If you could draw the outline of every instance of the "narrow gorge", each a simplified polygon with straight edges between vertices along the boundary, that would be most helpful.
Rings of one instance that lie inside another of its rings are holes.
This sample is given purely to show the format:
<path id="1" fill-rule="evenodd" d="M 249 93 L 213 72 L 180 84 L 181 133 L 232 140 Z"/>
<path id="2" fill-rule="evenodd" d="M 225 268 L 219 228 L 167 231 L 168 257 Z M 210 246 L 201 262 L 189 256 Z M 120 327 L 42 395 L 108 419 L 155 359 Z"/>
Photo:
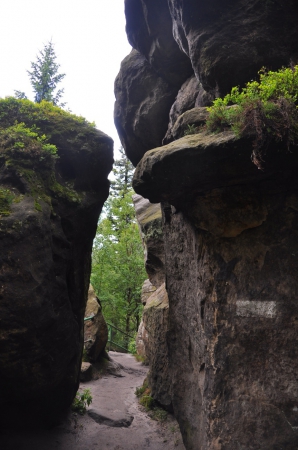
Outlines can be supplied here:
<path id="1" fill-rule="evenodd" d="M 298 214 L 297 89 L 289 96 L 285 93 L 278 99 L 281 113 L 275 137 L 253 109 L 248 110 L 253 124 L 245 134 L 223 120 L 227 105 L 222 104 L 218 121 L 222 122 L 214 131 L 207 127 L 213 101 L 258 80 L 261 74 L 289 67 L 295 75 L 298 62 L 298 7 L 294 0 L 125 0 L 126 33 L 133 50 L 123 61 L 115 83 L 115 124 L 125 153 L 134 166 L 134 204 L 145 251 L 145 266 L 148 276 L 143 288 L 144 311 L 136 342 L 137 351 L 149 364 L 148 382 L 153 399 L 177 418 L 186 450 L 298 450 L 298 364 L 297 351 L 298 309 Z M 9 428 L 53 427 L 67 413 L 79 386 L 84 339 L 84 318 L 90 279 L 92 245 L 102 207 L 109 194 L 109 175 L 113 165 L 113 140 L 87 121 L 46 102 L 38 104 L 10 97 L 0 100 L 0 230 L 1 237 L 0 290 L 0 427 Z M 94 332 L 92 324 L 85 331 L 86 342 Z M 100 310 L 94 292 L 94 309 Z M 104 324 L 104 343 L 107 338 L 107 328 Z M 231 114 L 238 108 L 229 104 Z M 263 130 L 270 137 L 263 140 Z"/>

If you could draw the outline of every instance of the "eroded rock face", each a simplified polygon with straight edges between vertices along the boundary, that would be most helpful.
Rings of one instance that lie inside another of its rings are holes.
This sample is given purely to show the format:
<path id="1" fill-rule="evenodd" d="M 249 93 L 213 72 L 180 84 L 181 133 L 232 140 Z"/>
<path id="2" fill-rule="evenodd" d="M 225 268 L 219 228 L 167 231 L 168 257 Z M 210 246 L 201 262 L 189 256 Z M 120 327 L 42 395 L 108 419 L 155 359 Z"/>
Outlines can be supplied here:
<path id="1" fill-rule="evenodd" d="M 171 385 L 168 367 L 169 360 L 167 340 L 169 300 L 167 293 L 164 282 L 148 299 L 143 312 L 143 331 L 145 352 L 150 368 L 148 375 L 148 383 L 151 389 L 151 393 L 152 397 L 165 407 L 170 409 L 172 400 L 170 395 Z"/>
<path id="2" fill-rule="evenodd" d="M 84 329 L 84 345 L 88 358 L 92 362 L 96 362 L 104 350 L 108 340 L 108 330 L 107 325 L 103 316 L 101 306 L 98 300 L 93 288 L 90 284 L 88 292 L 88 298 L 86 306 L 85 314 L 85 318 L 92 317 L 94 318 L 85 322 Z"/>
<path id="3" fill-rule="evenodd" d="M 177 92 L 177 88 L 172 86 L 152 68 L 143 55 L 142 56 L 137 50 L 133 50 L 122 62 L 120 71 L 115 81 L 115 95 L 116 99 L 114 115 L 115 124 L 123 146 L 130 160 L 135 166 L 146 151 L 160 145 L 168 127 L 168 115 L 175 98 Z"/>
<path id="4" fill-rule="evenodd" d="M 169 0 L 169 6 L 173 22 L 173 30 L 174 36 L 181 49 L 189 56 L 196 75 L 207 92 L 224 95 L 234 86 L 240 85 L 256 77 L 257 72 L 263 66 L 275 70 L 284 65 L 289 65 L 291 61 L 297 61 L 297 29 L 295 25 L 298 15 L 297 6 L 295 0 L 267 2 L 260 0 L 231 0 L 227 1 L 215 0 L 208 1 L 202 0 Z"/>
<path id="5" fill-rule="evenodd" d="M 179 47 L 173 36 L 172 29 L 172 22 L 167 0 L 125 0 L 126 30 L 128 39 L 133 48 L 137 50 L 142 54 L 157 73 L 167 80 L 170 85 L 179 88 L 181 85 L 193 72 L 189 58 L 185 54 Z"/>
<path id="6" fill-rule="evenodd" d="M 174 123 L 170 122 L 168 131 L 163 141 L 164 145 L 168 143 L 178 139 L 186 135 L 195 134 L 203 127 L 204 127 L 209 114 L 207 108 L 201 107 L 197 107 L 195 108 L 189 109 L 184 112 L 178 116 Z"/>
<path id="7" fill-rule="evenodd" d="M 133 198 L 134 205 L 143 243 L 145 250 L 145 268 L 150 280 L 150 284 L 157 288 L 163 283 L 165 278 L 164 269 L 164 246 L 162 230 L 162 223 L 161 221 L 162 217 L 161 208 L 159 203 L 155 204 L 150 203 L 148 200 L 139 195 L 134 195 Z M 143 301 L 143 297 L 147 291 L 153 288 L 144 282 L 142 294 L 142 303 Z"/>
<path id="8" fill-rule="evenodd" d="M 137 168 L 135 176 L 135 190 L 153 201 L 164 201 L 163 209 L 166 264 L 166 286 L 169 298 L 169 326 L 167 342 L 169 351 L 169 371 L 171 382 L 171 400 L 183 434 L 186 448 L 194 450 L 207 449 L 235 450 L 240 446 L 247 449 L 280 447 L 293 450 L 298 446 L 297 415 L 298 390 L 295 375 L 298 368 L 295 348 L 297 309 L 296 297 L 298 264 L 295 258 L 298 241 L 297 229 L 298 209 L 297 154 L 272 146 L 267 152 L 264 171 L 257 170 L 250 160 L 249 141 L 236 139 L 230 133 L 216 138 L 203 135 L 193 140 L 184 138 L 147 154 Z"/>
<path id="9" fill-rule="evenodd" d="M 298 11 L 295 0 L 278 1 L 244 0 L 169 0 L 168 5 L 172 20 L 172 33 L 182 52 L 190 58 L 195 75 L 185 80 L 170 109 L 165 139 L 153 148 L 153 140 L 148 139 L 149 146 L 131 144 L 138 133 L 153 135 L 161 122 L 161 116 L 151 117 L 129 99 L 130 92 L 126 93 L 126 112 L 133 103 L 134 119 L 142 124 L 135 133 L 128 120 L 118 132 L 125 137 L 127 155 L 133 154 L 134 163 L 138 162 L 134 182 L 135 191 L 153 203 L 162 202 L 165 257 L 165 280 L 169 299 L 168 320 L 163 326 L 167 331 L 167 338 L 158 334 L 152 336 L 167 346 L 169 387 L 168 392 L 188 450 L 296 449 L 298 445 L 297 425 L 298 395 L 296 379 L 297 361 L 295 340 L 297 316 L 296 298 L 298 265 L 296 261 L 298 207 L 297 153 L 294 147 L 289 153 L 280 145 L 271 145 L 265 157 L 264 170 L 259 170 L 250 162 L 254 138 L 238 139 L 231 131 L 209 136 L 205 133 L 183 136 L 190 126 L 200 127 L 206 116 L 205 106 L 216 96 L 225 94 L 232 88 L 257 78 L 257 72 L 264 66 L 271 70 L 296 63 L 298 56 L 297 23 Z M 157 56 L 157 42 L 163 43 L 164 32 L 157 21 L 154 29 L 149 15 L 156 10 L 156 2 L 134 1 L 134 24 L 128 26 L 128 36 L 149 64 L 172 85 L 160 58 L 150 60 L 150 52 Z M 158 377 L 149 380 L 155 396 L 164 381 Z M 149 314 L 144 330 L 156 329 Z M 157 324 L 161 316 L 153 308 L 152 315 Z M 145 89 L 137 79 L 133 91 Z"/>
<path id="10" fill-rule="evenodd" d="M 10 200 L 6 205 L 1 196 L 0 235 L 0 279 L 0 371 L 1 427 L 16 423 L 20 426 L 54 423 L 71 403 L 78 387 L 83 341 L 83 321 L 90 276 L 90 258 L 98 217 L 109 190 L 108 174 L 112 167 L 113 158 L 112 154 L 113 142 L 108 136 L 92 127 L 82 120 L 77 120 L 46 105 L 38 106 L 24 102 L 24 106 L 15 100 L 8 115 L 2 114 L 1 125 L 11 126 L 17 120 L 30 127 L 34 121 L 43 133 L 51 136 L 51 144 L 57 145 L 59 158 L 55 160 L 41 150 L 41 144 L 28 138 L 22 150 L 10 148 L 2 143 L 0 150 L 0 192 L 9 195 Z M 26 107 L 33 114 L 25 114 Z"/>

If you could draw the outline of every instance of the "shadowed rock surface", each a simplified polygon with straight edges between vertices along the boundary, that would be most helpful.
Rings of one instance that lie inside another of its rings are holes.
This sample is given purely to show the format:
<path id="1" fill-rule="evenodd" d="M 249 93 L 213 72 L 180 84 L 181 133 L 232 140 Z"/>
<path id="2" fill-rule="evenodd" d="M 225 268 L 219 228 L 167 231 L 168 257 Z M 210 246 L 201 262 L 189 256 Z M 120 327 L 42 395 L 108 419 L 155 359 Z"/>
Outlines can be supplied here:
<path id="1" fill-rule="evenodd" d="M 59 159 L 55 159 L 43 151 L 40 143 L 30 137 L 25 138 L 26 145 L 20 150 L 13 147 L 13 141 L 1 140 L 0 157 L 0 191 L 10 195 L 10 203 L 1 202 L 0 227 L 1 241 L 0 248 L 0 316 L 0 375 L 1 379 L 0 398 L 2 406 L 0 416 L 1 426 L 15 425 L 16 421 L 19 427 L 54 423 L 71 403 L 78 387 L 83 343 L 83 321 L 90 276 L 90 258 L 98 217 L 109 190 L 108 174 L 112 167 L 113 158 L 112 154 L 113 142 L 108 136 L 92 127 L 85 121 L 46 104 L 36 105 L 28 101 L 12 100 L 8 113 L 3 105 L 0 128 L 10 127 L 16 120 L 30 127 L 34 124 L 57 146 Z"/>
<path id="2" fill-rule="evenodd" d="M 172 22 L 167 0 L 125 0 L 126 28 L 128 39 L 133 48 L 139 51 L 146 59 L 155 71 L 166 80 L 172 86 L 180 87 L 184 82 L 193 72 L 189 58 L 179 47 L 173 36 L 172 29 Z"/>
<path id="3" fill-rule="evenodd" d="M 146 271 L 153 286 L 157 289 L 164 281 L 164 247 L 162 229 L 162 224 L 161 222 L 162 216 L 160 204 L 152 204 L 146 199 L 139 195 L 134 195 L 133 200 L 144 248 L 145 266 Z M 143 293 L 147 292 L 148 288 L 145 281 L 143 288 Z M 142 302 L 144 302 L 142 296 Z"/>
<path id="4" fill-rule="evenodd" d="M 115 125 L 117 129 L 122 144 L 130 160 L 136 165 L 142 155 L 148 150 L 161 144 L 163 138 L 167 130 L 168 124 L 168 115 L 175 98 L 178 89 L 172 86 L 152 68 L 143 55 L 135 50 L 133 50 L 122 62 L 120 71 L 115 81 L 115 94 L 116 100 L 114 114 Z"/>
<path id="5" fill-rule="evenodd" d="M 298 216 L 298 184 L 296 178 L 298 156 L 294 149 L 290 152 L 277 146 L 271 146 L 267 153 L 264 171 L 260 171 L 251 163 L 249 141 L 236 139 L 231 133 L 211 137 L 203 134 L 182 139 L 147 153 L 136 169 L 134 184 L 136 191 L 145 195 L 152 201 L 170 202 L 176 209 L 164 202 L 163 209 L 167 290 L 169 297 L 169 329 L 167 335 L 172 400 L 174 411 L 180 425 L 187 449 L 237 449 L 237 444 L 247 449 L 264 448 L 284 448 L 294 450 L 298 444 L 296 404 L 298 400 L 297 382 L 296 323 L 298 310 L 296 299 L 298 264 L 296 257 L 298 246 L 297 224 Z"/>
<path id="6" fill-rule="evenodd" d="M 108 330 L 107 325 L 104 318 L 100 304 L 98 300 L 93 288 L 90 284 L 88 292 L 88 298 L 86 306 L 85 314 L 85 318 L 92 317 L 94 318 L 85 322 L 84 327 L 84 345 L 88 359 L 92 362 L 96 362 L 104 350 L 108 340 Z"/>
<path id="7" fill-rule="evenodd" d="M 165 258 L 164 269 L 169 303 L 166 342 L 162 333 L 156 336 L 168 349 L 168 387 L 164 387 L 169 395 L 188 450 L 298 449 L 298 409 L 296 336 L 297 316 L 297 215 L 298 211 L 297 152 L 295 147 L 286 150 L 283 144 L 270 144 L 265 155 L 263 170 L 259 170 L 252 164 L 253 136 L 240 140 L 230 130 L 212 136 L 199 129 L 206 116 L 205 106 L 215 97 L 258 77 L 258 71 L 265 65 L 269 71 L 296 64 L 298 59 L 297 6 L 294 0 L 279 1 L 243 0 L 169 0 L 168 5 L 172 20 L 172 34 L 182 52 L 189 57 L 194 72 L 182 81 L 176 92 L 168 90 L 174 100 L 164 105 L 163 114 L 149 114 L 143 107 L 146 89 L 138 76 L 133 84 L 118 84 L 116 90 L 116 122 L 121 124 L 118 130 L 128 156 L 138 163 L 134 179 L 134 190 L 152 203 L 162 203 Z M 129 39 L 155 71 L 171 86 L 177 79 L 162 61 L 169 31 L 164 1 L 160 7 L 165 26 L 156 19 L 154 28 L 150 19 L 156 12 L 156 1 L 136 0 L 125 4 L 135 5 L 133 21 L 127 8 L 127 32 Z M 153 393 L 162 387 L 163 380 L 152 377 L 150 381 Z M 141 93 L 138 104 L 129 99 L 135 92 Z M 190 128 L 200 134 L 184 135 Z M 123 95 L 126 99 L 121 112 L 119 107 Z M 146 143 L 136 142 L 140 135 L 146 139 Z M 122 67 L 119 77 L 127 73 Z M 148 321 L 144 328 L 149 336 Z M 155 322 L 149 325 L 157 331 Z M 157 42 L 161 45 L 157 54 Z M 160 137 L 165 129 L 165 138 Z"/>
<path id="8" fill-rule="evenodd" d="M 263 66 L 275 70 L 284 65 L 289 65 L 291 61 L 297 61 L 297 29 L 296 25 L 298 14 L 296 0 L 274 1 L 252 0 L 230 0 L 226 1 L 216 0 L 207 1 L 203 0 L 169 0 L 169 6 L 173 22 L 173 33 L 178 44 L 189 57 L 196 75 L 207 92 L 224 95 L 234 86 L 241 85 L 255 78 L 258 70 Z"/>
<path id="9" fill-rule="evenodd" d="M 167 292 L 165 288 L 165 282 L 148 299 L 143 312 L 143 322 L 145 338 L 144 342 L 146 357 L 150 367 L 148 375 L 148 383 L 151 389 L 151 394 L 154 399 L 167 409 L 171 409 L 171 384 L 168 369 L 168 347 L 167 343 L 168 317 L 169 302 Z"/>

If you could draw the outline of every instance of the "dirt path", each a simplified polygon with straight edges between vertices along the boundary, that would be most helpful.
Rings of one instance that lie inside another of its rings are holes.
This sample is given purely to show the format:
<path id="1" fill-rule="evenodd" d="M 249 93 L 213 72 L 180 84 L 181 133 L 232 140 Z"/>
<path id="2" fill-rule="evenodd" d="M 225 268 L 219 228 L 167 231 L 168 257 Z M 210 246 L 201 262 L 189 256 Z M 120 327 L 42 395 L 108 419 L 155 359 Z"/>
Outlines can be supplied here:
<path id="1" fill-rule="evenodd" d="M 81 384 L 80 389 L 90 388 L 94 400 L 88 409 L 88 413 L 83 416 L 72 413 L 64 424 L 52 430 L 26 433 L 17 432 L 18 424 L 16 424 L 16 430 L 4 433 L 0 438 L 0 450 L 141 450 L 145 449 L 158 450 L 185 450 L 177 422 L 170 415 L 165 422 L 157 422 L 149 417 L 144 408 L 140 406 L 134 393 L 136 388 L 142 385 L 148 369 L 129 355 L 110 352 L 111 357 L 124 367 L 121 371 L 122 377 L 107 375 L 95 381 Z"/>

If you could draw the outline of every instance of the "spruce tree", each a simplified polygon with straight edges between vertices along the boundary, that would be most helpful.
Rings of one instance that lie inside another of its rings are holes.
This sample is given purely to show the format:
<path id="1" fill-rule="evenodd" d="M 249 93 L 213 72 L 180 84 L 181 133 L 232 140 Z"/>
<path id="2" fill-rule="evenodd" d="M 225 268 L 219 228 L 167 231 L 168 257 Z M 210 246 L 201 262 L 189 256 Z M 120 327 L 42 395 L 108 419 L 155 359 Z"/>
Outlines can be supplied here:
<path id="1" fill-rule="evenodd" d="M 31 66 L 32 70 L 28 72 L 35 95 L 34 101 L 39 103 L 43 100 L 51 102 L 55 105 L 61 107 L 65 106 L 65 103 L 59 103 L 65 89 L 60 89 L 55 93 L 57 86 L 57 84 L 61 82 L 65 76 L 65 74 L 59 74 L 58 72 L 60 65 L 56 61 L 56 55 L 52 41 L 49 41 L 39 53 L 36 62 L 31 62 Z"/>
<path id="2" fill-rule="evenodd" d="M 147 276 L 145 272 L 143 248 L 137 223 L 132 198 L 134 192 L 131 186 L 131 182 L 134 168 L 126 156 L 123 150 L 120 150 L 121 155 L 119 159 L 115 161 L 114 172 L 114 179 L 109 199 L 105 205 L 104 213 L 100 219 L 93 247 L 92 268 L 91 282 L 101 302 L 106 320 L 129 333 L 135 333 L 138 329 L 142 314 L 141 291 L 142 285 Z"/>

